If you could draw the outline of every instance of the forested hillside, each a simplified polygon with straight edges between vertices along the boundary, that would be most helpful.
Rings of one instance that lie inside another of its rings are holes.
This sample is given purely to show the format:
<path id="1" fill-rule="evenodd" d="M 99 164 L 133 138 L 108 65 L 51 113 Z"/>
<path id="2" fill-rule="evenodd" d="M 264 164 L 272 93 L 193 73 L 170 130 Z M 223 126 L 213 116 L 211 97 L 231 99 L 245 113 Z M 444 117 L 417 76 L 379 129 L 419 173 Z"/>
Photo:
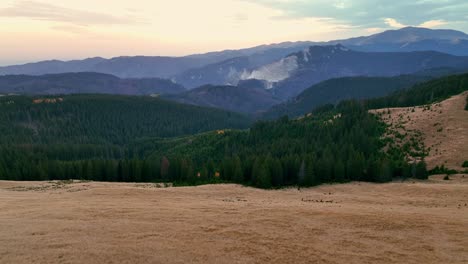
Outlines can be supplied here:
<path id="1" fill-rule="evenodd" d="M 84 108 L 95 110 L 75 96 L 56 103 L 32 105 L 27 98 L 7 98 L 2 101 L 3 114 L 2 131 L 5 136 L 1 149 L 0 175 L 2 179 L 57 179 L 78 178 L 94 180 L 127 181 L 172 181 L 179 183 L 209 182 L 222 180 L 249 184 L 264 188 L 296 184 L 312 185 L 324 182 L 357 180 L 388 181 L 394 176 L 400 176 L 406 168 L 402 160 L 395 161 L 380 151 L 380 136 L 384 131 L 384 126 L 361 106 L 355 103 L 344 105 L 339 109 L 301 120 L 282 119 L 274 122 L 260 122 L 253 126 L 250 131 L 222 130 L 185 138 L 164 139 L 143 137 L 183 133 L 183 127 L 174 124 L 173 131 L 157 132 L 152 124 L 167 124 L 168 120 L 149 119 L 142 122 L 143 117 L 151 116 L 151 112 L 139 112 L 140 116 L 135 116 L 134 105 L 130 108 L 120 97 L 122 109 L 111 114 L 105 103 L 99 101 L 100 113 L 92 117 Z M 69 119 L 60 104 L 68 101 L 71 109 L 83 109 L 80 115 Z M 181 119 L 181 123 L 193 124 L 194 118 Z M 423 165 L 417 175 L 404 175 L 424 177 Z M 56 129 L 58 123 L 64 130 Z M 11 112 L 11 108 L 22 110 Z M 220 115 L 228 120 L 230 116 Z M 230 114 L 232 119 L 237 116 Z"/>
<path id="2" fill-rule="evenodd" d="M 125 152 L 117 146 L 108 144 L 96 145 L 91 144 L 65 145 L 11 143 L 2 147 L 2 179 L 56 179 L 79 178 L 93 180 L 128 181 L 171 181 L 177 183 L 197 183 L 219 181 L 232 181 L 266 188 L 297 184 L 309 186 L 326 182 L 341 182 L 353 180 L 375 181 L 382 182 L 390 180 L 393 176 L 425 177 L 425 164 L 417 164 L 414 170 L 398 155 L 390 156 L 380 151 L 383 144 L 380 139 L 386 127 L 360 104 L 351 102 L 331 111 L 300 120 L 283 119 L 272 122 L 259 122 L 248 131 L 224 130 L 207 133 L 202 135 L 171 139 L 149 138 L 137 140 L 128 144 Z"/>
<path id="3" fill-rule="evenodd" d="M 132 140 L 144 137 L 169 137 L 199 133 L 204 131 L 227 128 L 247 128 L 251 121 L 242 115 L 215 109 L 185 105 L 150 97 L 138 97 L 107 95 L 73 95 L 61 97 L 40 97 L 12 96 L 0 98 L 0 127 L 2 134 L 0 140 L 2 144 L 12 143 L 23 144 L 49 144 L 62 143 L 85 144 L 125 144 Z"/>
<path id="4" fill-rule="evenodd" d="M 427 178 L 425 162 L 411 163 L 403 149 L 383 149 L 389 139 L 382 139 L 386 126 L 377 116 L 368 112 L 369 108 L 396 105 L 426 104 L 467 90 L 467 74 L 443 78 L 400 91 L 388 97 L 364 101 L 346 101 L 317 109 L 309 116 L 294 120 L 284 118 L 274 121 L 259 121 L 248 130 L 233 130 L 220 128 L 244 128 L 250 121 L 239 115 L 217 110 L 180 105 L 151 98 L 138 98 L 99 96 L 72 96 L 34 103 L 30 97 L 11 97 L 1 98 L 2 142 L 0 149 L 0 178 L 20 180 L 33 179 L 61 179 L 78 178 L 90 180 L 123 181 L 169 181 L 179 184 L 192 184 L 224 181 L 242 183 L 264 188 L 298 185 L 309 186 L 327 182 L 342 182 L 354 180 L 384 182 L 396 177 Z M 218 130 L 195 135 L 190 134 L 214 129 Z"/>
<path id="5" fill-rule="evenodd" d="M 157 138 L 196 134 L 204 131 L 229 128 L 247 128 L 251 123 L 250 119 L 242 115 L 215 109 L 184 105 L 155 98 L 102 95 L 74 95 L 61 97 L 50 97 L 7 96 L 0 99 L 0 178 L 27 179 L 55 177 L 64 177 L 59 170 L 53 169 L 55 164 L 63 161 L 100 159 L 111 160 L 123 159 L 136 157 L 138 151 L 131 146 L 133 141 L 148 137 Z M 79 175 L 69 175 L 69 177 L 82 177 Z"/>
<path id="6" fill-rule="evenodd" d="M 394 91 L 405 88 L 409 88 L 416 83 L 430 79 L 430 77 L 421 75 L 404 75 L 393 77 L 348 77 L 331 79 L 315 85 L 307 89 L 296 97 L 284 103 L 274 106 L 268 111 L 261 116 L 268 119 L 277 118 L 286 115 L 290 117 L 297 117 L 311 112 L 316 108 L 322 105 L 329 104 L 336 104 L 344 100 L 351 99 L 364 99 L 384 96 Z"/>

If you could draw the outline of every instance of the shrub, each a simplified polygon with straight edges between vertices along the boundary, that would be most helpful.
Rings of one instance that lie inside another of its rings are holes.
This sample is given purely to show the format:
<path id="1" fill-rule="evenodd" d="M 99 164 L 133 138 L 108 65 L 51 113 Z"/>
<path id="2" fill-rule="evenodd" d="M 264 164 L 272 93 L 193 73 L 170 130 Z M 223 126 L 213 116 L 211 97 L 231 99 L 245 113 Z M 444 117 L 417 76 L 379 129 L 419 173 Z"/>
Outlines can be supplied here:
<path id="1" fill-rule="evenodd" d="M 468 168 L 468 160 L 465 160 L 462 165 L 463 168 Z"/>
<path id="2" fill-rule="evenodd" d="M 423 161 L 422 161 L 418 163 L 414 163 L 412 167 L 412 177 L 418 179 L 427 179 L 429 174 L 426 167 L 426 163 Z"/>
<path id="3" fill-rule="evenodd" d="M 455 170 L 446 168 L 445 165 L 440 165 L 442 166 L 437 166 L 433 169 L 429 171 L 430 176 L 431 175 L 442 174 L 452 175 L 457 173 L 457 171 Z"/>
<path id="4" fill-rule="evenodd" d="M 467 110 L 468 112 L 468 95 L 466 99 L 466 103 L 465 110 Z"/>

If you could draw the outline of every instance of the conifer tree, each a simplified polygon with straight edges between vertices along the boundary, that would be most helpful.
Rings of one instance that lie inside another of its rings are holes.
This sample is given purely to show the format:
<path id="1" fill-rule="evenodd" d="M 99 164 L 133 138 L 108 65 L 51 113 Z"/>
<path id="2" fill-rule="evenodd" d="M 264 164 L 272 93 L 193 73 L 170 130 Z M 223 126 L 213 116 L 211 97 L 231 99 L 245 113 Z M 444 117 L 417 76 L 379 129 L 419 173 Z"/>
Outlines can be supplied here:
<path id="1" fill-rule="evenodd" d="M 305 172 L 306 167 L 305 162 L 306 161 L 302 160 L 299 170 L 298 175 L 298 180 L 297 182 L 299 186 L 300 184 L 300 186 L 305 184 L 306 170 Z"/>
<path id="2" fill-rule="evenodd" d="M 243 183 L 244 179 L 243 171 L 240 159 L 236 154 L 233 159 L 233 169 L 232 180 L 237 183 Z"/>
<path id="3" fill-rule="evenodd" d="M 277 187 L 282 186 L 283 186 L 284 182 L 283 174 L 284 174 L 282 166 L 280 160 L 276 158 L 272 158 L 270 165 L 270 173 L 271 177 L 272 185 Z"/>
<path id="4" fill-rule="evenodd" d="M 162 157 L 161 161 L 160 170 L 161 179 L 165 181 L 168 180 L 169 180 L 169 170 L 170 164 L 169 160 L 166 157 Z"/>
<path id="5" fill-rule="evenodd" d="M 318 183 L 317 180 L 314 163 L 314 159 L 312 157 L 308 157 L 306 165 L 306 169 L 305 184 L 307 186 L 313 186 L 317 184 Z"/>
<path id="6" fill-rule="evenodd" d="M 343 182 L 345 179 L 345 166 L 342 160 L 340 159 L 336 161 L 334 167 L 334 180 L 337 182 Z"/>

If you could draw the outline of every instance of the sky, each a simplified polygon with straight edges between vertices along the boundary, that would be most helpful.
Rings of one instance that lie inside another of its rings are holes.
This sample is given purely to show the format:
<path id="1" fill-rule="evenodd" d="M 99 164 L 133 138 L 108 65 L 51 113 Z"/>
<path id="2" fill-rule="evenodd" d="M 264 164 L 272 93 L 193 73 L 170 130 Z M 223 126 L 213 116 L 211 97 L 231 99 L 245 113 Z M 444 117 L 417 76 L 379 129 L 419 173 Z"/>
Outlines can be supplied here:
<path id="1" fill-rule="evenodd" d="M 286 41 L 322 41 L 374 34 L 385 30 L 413 26 L 433 28 L 448 28 L 468 32 L 468 0 L 462 0 L 318 0 L 78 0 L 0 0 L 0 65 L 16 64 L 49 59 L 59 59 L 66 60 L 100 56 L 106 58 L 120 56 L 146 55 L 151 56 L 176 56 L 228 49 L 236 49 Z"/>

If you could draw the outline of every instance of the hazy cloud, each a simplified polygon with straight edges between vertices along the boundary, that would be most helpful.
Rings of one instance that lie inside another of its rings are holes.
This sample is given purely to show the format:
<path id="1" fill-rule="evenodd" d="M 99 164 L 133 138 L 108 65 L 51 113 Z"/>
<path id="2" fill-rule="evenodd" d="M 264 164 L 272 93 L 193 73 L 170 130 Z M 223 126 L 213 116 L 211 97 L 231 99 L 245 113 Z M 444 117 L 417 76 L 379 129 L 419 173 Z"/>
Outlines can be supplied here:
<path id="1" fill-rule="evenodd" d="M 345 2 L 341 1 L 342 2 L 336 2 L 334 5 L 335 7 L 339 9 L 343 9 L 347 7 L 346 6 Z"/>
<path id="2" fill-rule="evenodd" d="M 19 1 L 11 6 L 4 8 L 0 8 L 0 17 L 18 17 L 38 20 L 70 23 L 80 25 L 90 25 L 129 24 L 137 23 L 136 18 L 126 17 L 121 17 L 100 13 L 74 9 L 67 8 L 37 1 Z"/>
<path id="3" fill-rule="evenodd" d="M 384 20 L 386 24 L 390 26 L 390 27 L 399 28 L 405 27 L 408 26 L 400 23 L 396 20 L 392 18 L 385 18 Z"/>
<path id="4" fill-rule="evenodd" d="M 417 25 L 418 27 L 431 28 L 432 28 L 440 26 L 447 24 L 447 22 L 443 20 L 430 20 Z M 392 18 L 385 18 L 384 21 L 388 26 L 395 28 L 401 28 L 409 26 L 404 24 L 403 24 L 396 20 Z"/>
<path id="5" fill-rule="evenodd" d="M 402 25 L 436 27 L 444 25 L 455 26 L 462 30 L 468 31 L 468 22 L 465 17 L 468 12 L 468 1 L 464 0 L 417 0 L 413 1 L 403 0 L 384 1 L 366 0 L 344 0 L 338 1 L 320 0 L 240 0 L 260 4 L 278 9 L 284 12 L 286 17 L 292 18 L 305 17 L 324 17 L 331 18 L 356 26 L 364 28 L 393 27 L 399 27 Z"/>
<path id="6" fill-rule="evenodd" d="M 431 21 L 427 21 L 419 25 L 422 27 L 431 28 L 441 26 L 446 24 L 449 23 L 443 20 L 429 20 Z"/>

